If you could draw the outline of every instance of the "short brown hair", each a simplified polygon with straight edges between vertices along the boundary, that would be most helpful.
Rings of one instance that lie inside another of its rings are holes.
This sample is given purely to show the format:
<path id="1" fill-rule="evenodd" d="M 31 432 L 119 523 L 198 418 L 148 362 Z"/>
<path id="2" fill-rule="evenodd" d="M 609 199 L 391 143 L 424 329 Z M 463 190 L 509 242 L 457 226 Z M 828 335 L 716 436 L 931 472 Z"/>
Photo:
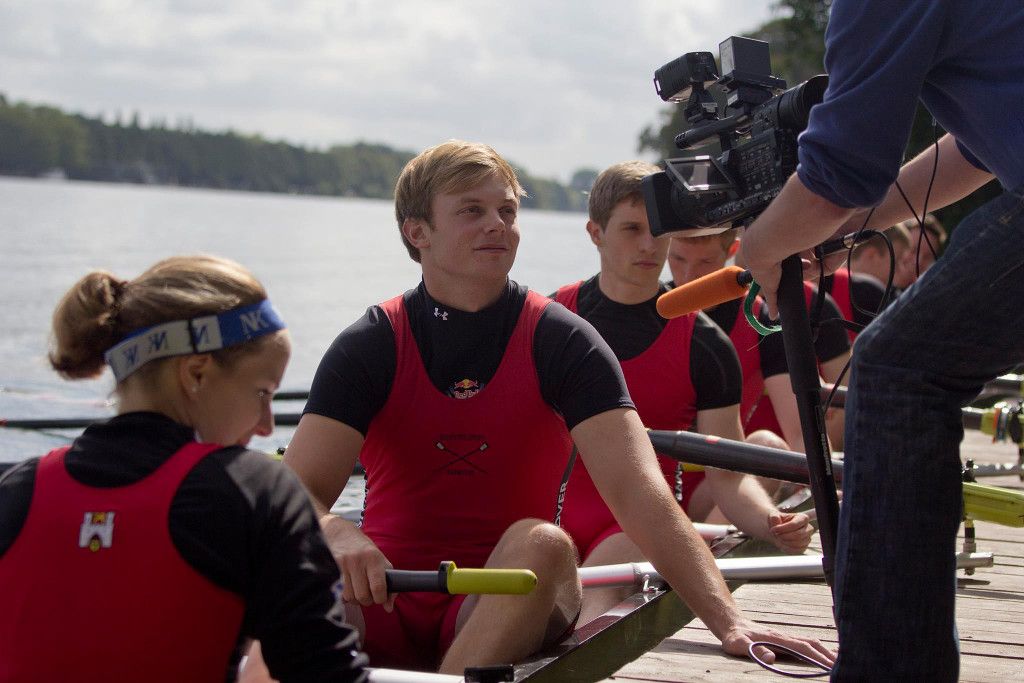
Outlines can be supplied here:
<path id="1" fill-rule="evenodd" d="M 704 235 L 692 237 L 687 237 L 685 232 L 675 234 L 672 238 L 684 242 L 702 244 L 714 241 L 719 241 L 721 247 L 724 251 L 728 251 L 737 238 L 739 232 L 739 228 L 729 228 L 720 233 L 709 235 Z"/>
<path id="2" fill-rule="evenodd" d="M 596 179 L 590 193 L 588 206 L 590 219 L 596 223 L 604 230 L 615 207 L 624 200 L 629 199 L 634 203 L 643 200 L 641 192 L 641 182 L 644 177 L 661 170 L 655 165 L 645 161 L 635 160 L 616 164 L 604 170 Z"/>
<path id="3" fill-rule="evenodd" d="M 69 380 L 97 377 L 104 368 L 104 353 L 134 331 L 167 322 L 220 313 L 243 306 L 258 303 L 268 297 L 265 289 L 247 269 L 233 261 L 209 255 L 171 257 L 159 262 L 133 280 L 122 280 L 107 271 L 97 270 L 86 275 L 68 290 L 58 304 L 53 315 L 52 343 L 49 359 L 53 368 Z M 256 350 L 267 336 L 241 345 L 212 352 L 217 361 L 225 364 L 236 355 Z"/>
<path id="4" fill-rule="evenodd" d="M 397 181 L 395 191 L 395 213 L 402 240 L 413 261 L 420 262 L 420 251 L 410 243 L 401 229 L 407 219 L 431 220 L 432 202 L 436 195 L 473 187 L 492 175 L 498 176 L 511 187 L 516 197 L 522 197 L 526 194 L 510 164 L 488 145 L 457 140 L 450 140 L 439 145 L 428 148 L 407 163 Z"/>
<path id="5" fill-rule="evenodd" d="M 933 239 L 937 241 L 937 246 L 943 245 L 948 237 L 946 231 L 942 223 L 931 213 L 925 215 L 922 221 L 924 228 Z M 920 224 L 917 219 L 912 218 L 904 221 L 900 224 L 907 230 L 909 235 L 914 230 L 919 228 Z"/>

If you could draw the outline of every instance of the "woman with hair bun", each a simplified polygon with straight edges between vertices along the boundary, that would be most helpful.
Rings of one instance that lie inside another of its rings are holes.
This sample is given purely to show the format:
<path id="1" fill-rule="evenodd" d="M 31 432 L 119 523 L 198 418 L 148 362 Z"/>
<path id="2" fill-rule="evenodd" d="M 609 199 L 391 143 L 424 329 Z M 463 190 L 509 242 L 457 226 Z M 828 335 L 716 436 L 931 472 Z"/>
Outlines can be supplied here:
<path id="1" fill-rule="evenodd" d="M 118 416 L 90 427 L 69 446 L 23 462 L 0 480 L 0 681 L 233 680 L 248 639 L 259 639 L 270 672 L 280 681 L 363 680 L 366 658 L 357 652 L 357 634 L 344 622 L 338 569 L 323 540 L 306 492 L 289 470 L 262 454 L 244 449 L 253 435 L 269 435 L 274 427 L 270 403 L 291 354 L 288 333 L 260 283 L 243 266 L 214 256 L 167 258 L 129 282 L 98 270 L 87 275 L 66 293 L 54 312 L 51 365 L 67 379 L 96 377 L 109 364 L 117 381 Z"/>

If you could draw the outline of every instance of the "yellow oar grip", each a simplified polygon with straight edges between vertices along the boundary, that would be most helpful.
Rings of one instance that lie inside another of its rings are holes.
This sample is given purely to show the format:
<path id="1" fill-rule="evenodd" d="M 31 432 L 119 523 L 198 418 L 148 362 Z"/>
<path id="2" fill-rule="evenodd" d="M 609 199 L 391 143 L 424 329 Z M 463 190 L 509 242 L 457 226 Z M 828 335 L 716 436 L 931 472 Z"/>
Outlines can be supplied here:
<path id="1" fill-rule="evenodd" d="M 1024 527 L 1024 493 L 981 484 L 964 482 L 963 487 L 963 495 L 965 516 L 973 520 L 987 521 L 1013 527 Z"/>
<path id="2" fill-rule="evenodd" d="M 536 587 L 537 578 L 533 571 L 522 569 L 457 569 L 453 563 L 449 563 L 447 571 L 447 585 L 449 594 L 528 594 Z"/>

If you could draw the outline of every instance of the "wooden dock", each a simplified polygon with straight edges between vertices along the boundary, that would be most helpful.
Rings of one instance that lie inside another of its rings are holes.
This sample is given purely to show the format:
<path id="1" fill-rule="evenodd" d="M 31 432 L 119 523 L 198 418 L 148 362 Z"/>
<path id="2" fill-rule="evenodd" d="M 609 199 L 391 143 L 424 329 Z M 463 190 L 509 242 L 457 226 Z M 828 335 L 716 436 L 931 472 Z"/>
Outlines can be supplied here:
<path id="1" fill-rule="evenodd" d="M 961 681 L 1024 681 L 1024 528 L 1012 528 L 981 522 L 976 524 L 978 552 L 993 552 L 996 566 L 977 570 L 972 577 L 959 572 L 957 603 L 957 620 L 961 643 Z M 784 679 L 747 659 L 731 657 L 722 652 L 716 638 L 696 619 L 638 659 L 622 668 L 607 680 L 664 683 L 703 681 L 779 681 Z M 832 647 L 837 647 L 836 631 L 831 611 L 831 595 L 824 582 L 794 582 L 747 583 L 735 590 L 734 595 L 740 607 L 758 622 L 792 633 L 815 637 Z M 979 462 L 1017 462 L 1017 447 L 1007 443 L 992 444 L 988 437 L 978 432 L 968 432 L 962 447 L 962 454 Z M 984 479 L 983 483 L 1024 490 L 1024 484 L 1015 476 Z M 784 660 L 783 665 L 790 670 L 812 671 L 799 664 Z"/>

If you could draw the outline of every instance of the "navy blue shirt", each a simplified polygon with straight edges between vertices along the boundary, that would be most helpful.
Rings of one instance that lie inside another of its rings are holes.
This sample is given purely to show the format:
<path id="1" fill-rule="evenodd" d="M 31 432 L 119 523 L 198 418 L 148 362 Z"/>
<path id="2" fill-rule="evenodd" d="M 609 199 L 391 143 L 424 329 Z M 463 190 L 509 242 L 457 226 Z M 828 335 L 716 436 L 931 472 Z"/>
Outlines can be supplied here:
<path id="1" fill-rule="evenodd" d="M 1024 186 L 1024 2 L 1016 0 L 834 0 L 826 36 L 825 67 L 831 78 L 822 103 L 812 109 L 807 130 L 800 137 L 798 175 L 808 189 L 842 207 L 864 207 L 877 204 L 897 177 L 919 97 L 940 125 L 956 138 L 968 159 L 994 173 L 1006 189 Z"/>

